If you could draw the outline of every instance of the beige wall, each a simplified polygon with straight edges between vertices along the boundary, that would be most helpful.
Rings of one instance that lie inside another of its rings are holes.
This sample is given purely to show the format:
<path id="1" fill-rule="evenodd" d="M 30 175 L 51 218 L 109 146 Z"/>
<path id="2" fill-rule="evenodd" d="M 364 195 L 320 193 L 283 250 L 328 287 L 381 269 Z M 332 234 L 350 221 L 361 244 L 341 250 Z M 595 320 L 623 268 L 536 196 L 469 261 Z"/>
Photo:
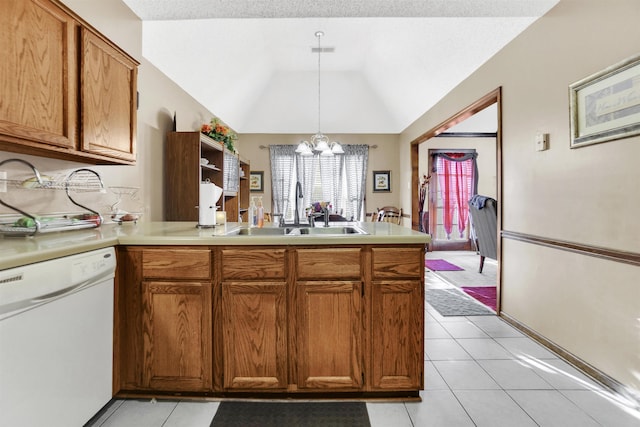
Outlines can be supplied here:
<path id="1" fill-rule="evenodd" d="M 401 169 L 408 170 L 410 141 L 498 87 L 503 87 L 503 142 L 502 217 L 504 230 L 640 254 L 638 215 L 640 208 L 637 187 L 640 177 L 637 161 L 640 156 L 640 138 L 635 137 L 574 149 L 569 148 L 569 110 L 568 85 L 639 53 L 640 28 L 637 24 L 640 3 L 635 0 L 562 0 L 555 8 L 531 26 L 401 134 Z M 506 313 L 628 387 L 633 393 L 640 393 L 640 267 L 510 240 L 503 239 L 503 267 L 502 309 Z M 535 152 L 534 137 L 537 132 L 550 133 L 550 150 Z M 402 192 L 404 202 L 410 199 L 410 193 Z"/>
<path id="2" fill-rule="evenodd" d="M 367 176 L 366 201 L 366 213 L 371 213 L 377 208 L 388 205 L 399 206 L 400 195 L 401 189 L 409 189 L 410 182 L 397 179 L 400 175 L 398 167 L 399 162 L 398 135 L 372 134 L 330 134 L 331 139 L 339 141 L 344 144 L 370 144 Z M 260 146 L 267 147 L 272 144 L 298 144 L 301 140 L 309 139 L 310 135 L 283 134 L 242 134 L 239 139 L 239 151 L 241 156 L 250 162 L 251 170 L 264 171 L 265 189 L 263 196 L 263 201 L 267 210 L 271 210 L 270 167 L 269 149 L 265 148 L 260 150 Z M 372 174 L 373 170 L 390 170 L 392 191 L 388 193 L 372 193 Z M 260 195 L 260 193 L 252 193 L 252 195 Z"/>

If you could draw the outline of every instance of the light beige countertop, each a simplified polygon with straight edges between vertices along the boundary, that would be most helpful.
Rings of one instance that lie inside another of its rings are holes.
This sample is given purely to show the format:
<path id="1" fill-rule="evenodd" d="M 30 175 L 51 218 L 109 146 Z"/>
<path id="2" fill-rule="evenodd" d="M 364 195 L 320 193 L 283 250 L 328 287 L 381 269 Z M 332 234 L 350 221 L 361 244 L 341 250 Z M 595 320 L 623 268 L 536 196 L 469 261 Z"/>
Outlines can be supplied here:
<path id="1" fill-rule="evenodd" d="M 119 225 L 115 224 L 106 224 L 97 228 L 73 231 L 48 233 L 32 237 L 0 237 L 0 270 L 47 260 L 110 246 L 121 245 L 301 245 L 332 245 L 399 244 L 425 244 L 431 241 L 430 236 L 395 224 L 381 222 L 331 223 L 336 226 L 348 226 L 355 225 L 369 234 L 319 235 L 233 235 L 240 228 L 247 228 L 247 223 L 227 223 L 211 228 L 197 228 L 195 222 L 142 222 Z"/>

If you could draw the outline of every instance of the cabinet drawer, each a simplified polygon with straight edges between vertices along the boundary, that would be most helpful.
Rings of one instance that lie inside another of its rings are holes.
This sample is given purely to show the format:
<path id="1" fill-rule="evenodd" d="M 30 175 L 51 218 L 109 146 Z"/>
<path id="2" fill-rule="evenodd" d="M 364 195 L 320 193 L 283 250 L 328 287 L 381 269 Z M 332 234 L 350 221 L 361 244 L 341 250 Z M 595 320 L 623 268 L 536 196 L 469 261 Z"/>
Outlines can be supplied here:
<path id="1" fill-rule="evenodd" d="M 243 279 L 243 280 L 262 279 L 284 279 L 285 275 L 285 249 L 222 249 L 222 280 Z"/>
<path id="2" fill-rule="evenodd" d="M 202 279 L 208 280 L 211 276 L 211 253 L 209 249 L 148 249 L 143 251 L 142 262 L 142 267 L 143 277 L 148 278 Z"/>
<path id="3" fill-rule="evenodd" d="M 424 273 L 424 250 L 422 247 L 410 248 L 403 248 L 397 247 L 385 248 L 382 247 L 378 248 L 372 248 L 373 270 L 373 279 L 394 278 L 410 278 L 421 277 Z"/>
<path id="4" fill-rule="evenodd" d="M 332 248 L 330 249 L 301 249 L 297 250 L 297 270 L 299 279 L 360 279 L 361 275 L 361 252 L 360 248 Z"/>

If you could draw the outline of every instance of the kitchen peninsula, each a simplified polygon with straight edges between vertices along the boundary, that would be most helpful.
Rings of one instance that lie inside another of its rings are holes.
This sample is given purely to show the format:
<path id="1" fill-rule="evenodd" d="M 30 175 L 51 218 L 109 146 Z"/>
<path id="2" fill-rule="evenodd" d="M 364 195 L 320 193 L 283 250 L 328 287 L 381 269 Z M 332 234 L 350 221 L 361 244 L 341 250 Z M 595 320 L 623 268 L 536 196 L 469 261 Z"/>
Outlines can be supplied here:
<path id="1" fill-rule="evenodd" d="M 193 222 L 164 222 L 100 227 L 100 237 L 86 239 L 85 244 L 95 246 L 100 239 L 116 247 L 118 261 L 115 298 L 114 357 L 114 397 L 167 396 L 304 398 L 325 397 L 419 399 L 419 390 L 423 389 L 424 315 L 424 248 L 430 237 L 390 223 L 357 223 L 351 224 L 367 234 L 332 235 L 282 235 L 270 234 L 244 235 L 237 233 L 243 224 L 229 223 L 210 229 L 198 229 Z M 0 240 L 0 253 L 7 242 Z M 27 249 L 21 256 L 29 257 Z"/>

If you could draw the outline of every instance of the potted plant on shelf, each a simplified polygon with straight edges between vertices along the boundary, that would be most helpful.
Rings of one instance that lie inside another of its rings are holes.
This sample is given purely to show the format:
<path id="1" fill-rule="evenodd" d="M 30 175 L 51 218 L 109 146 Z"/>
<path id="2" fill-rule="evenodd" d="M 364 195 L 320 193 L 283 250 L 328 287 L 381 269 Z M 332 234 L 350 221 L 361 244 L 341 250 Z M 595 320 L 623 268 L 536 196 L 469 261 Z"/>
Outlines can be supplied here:
<path id="1" fill-rule="evenodd" d="M 238 139 L 237 134 L 226 125 L 217 117 L 213 117 L 209 123 L 201 125 L 201 132 L 207 135 L 213 139 L 222 142 L 226 148 L 233 152 L 237 152 L 234 146 L 234 141 Z"/>

